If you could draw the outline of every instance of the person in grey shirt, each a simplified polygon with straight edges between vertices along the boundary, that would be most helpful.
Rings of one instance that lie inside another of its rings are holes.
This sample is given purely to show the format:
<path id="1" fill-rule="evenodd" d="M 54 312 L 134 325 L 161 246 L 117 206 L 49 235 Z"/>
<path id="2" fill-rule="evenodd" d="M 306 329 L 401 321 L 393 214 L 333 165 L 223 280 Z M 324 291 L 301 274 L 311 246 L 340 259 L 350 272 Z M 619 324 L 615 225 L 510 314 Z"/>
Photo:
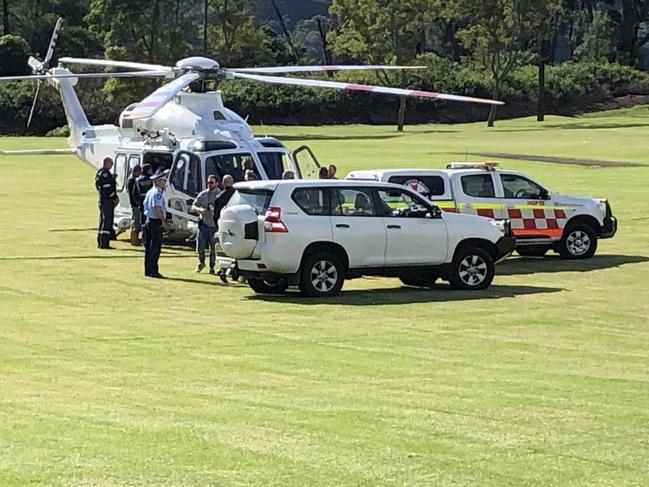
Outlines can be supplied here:
<path id="1" fill-rule="evenodd" d="M 208 188 L 200 193 L 198 195 L 192 205 L 192 211 L 199 214 L 198 233 L 196 241 L 196 249 L 199 261 L 195 272 L 201 272 L 205 267 L 205 250 L 208 245 L 210 250 L 209 263 L 210 267 L 209 274 L 215 274 L 216 253 L 215 250 L 215 239 L 216 227 L 214 219 L 214 205 L 215 199 L 218 193 L 218 181 L 217 177 L 213 175 L 208 175 Z"/>

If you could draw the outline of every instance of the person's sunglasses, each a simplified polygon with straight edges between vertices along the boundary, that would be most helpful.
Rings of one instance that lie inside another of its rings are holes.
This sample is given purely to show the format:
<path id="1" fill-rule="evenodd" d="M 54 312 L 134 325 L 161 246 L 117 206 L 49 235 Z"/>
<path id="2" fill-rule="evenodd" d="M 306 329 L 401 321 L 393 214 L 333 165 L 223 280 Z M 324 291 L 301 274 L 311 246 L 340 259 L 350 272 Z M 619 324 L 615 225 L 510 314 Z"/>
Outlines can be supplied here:
<path id="1" fill-rule="evenodd" d="M 213 185 L 217 184 L 216 181 L 208 181 L 208 184 L 215 184 Z"/>

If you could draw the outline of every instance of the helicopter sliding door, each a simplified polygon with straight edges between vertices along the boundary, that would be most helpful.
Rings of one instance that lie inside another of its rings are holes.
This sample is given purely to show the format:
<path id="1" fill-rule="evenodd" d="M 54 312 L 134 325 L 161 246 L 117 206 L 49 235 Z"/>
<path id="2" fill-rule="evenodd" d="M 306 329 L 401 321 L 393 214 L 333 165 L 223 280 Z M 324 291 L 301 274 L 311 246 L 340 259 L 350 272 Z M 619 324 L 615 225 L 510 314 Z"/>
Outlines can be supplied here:
<path id="1" fill-rule="evenodd" d="M 171 167 L 168 179 L 168 183 L 165 189 L 168 211 L 171 215 L 171 222 L 174 230 L 188 230 L 187 224 L 189 220 L 196 220 L 196 218 L 189 215 L 189 211 L 195 198 L 204 186 L 200 158 L 194 154 L 186 151 L 180 151 L 177 156 Z"/>
<path id="2" fill-rule="evenodd" d="M 190 197 L 195 198 L 203 188 L 203 182 L 201 170 L 201 161 L 196 155 L 189 152 L 181 152 L 177 155 L 176 160 L 171 169 L 169 176 L 169 185 L 176 192 Z"/>

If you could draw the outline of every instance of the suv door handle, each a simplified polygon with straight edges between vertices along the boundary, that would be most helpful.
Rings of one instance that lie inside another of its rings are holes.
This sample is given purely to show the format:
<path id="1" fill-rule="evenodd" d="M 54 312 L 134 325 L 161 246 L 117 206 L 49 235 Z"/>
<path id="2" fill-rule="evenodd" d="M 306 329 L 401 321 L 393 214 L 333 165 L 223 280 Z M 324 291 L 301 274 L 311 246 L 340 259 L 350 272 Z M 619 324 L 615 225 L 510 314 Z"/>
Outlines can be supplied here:
<path id="1" fill-rule="evenodd" d="M 350 225 L 346 224 L 336 224 L 336 227 L 339 228 L 350 228 Z"/>
<path id="2" fill-rule="evenodd" d="M 399 225 L 387 225 L 387 228 L 390 229 L 400 229 L 403 228 Z"/>

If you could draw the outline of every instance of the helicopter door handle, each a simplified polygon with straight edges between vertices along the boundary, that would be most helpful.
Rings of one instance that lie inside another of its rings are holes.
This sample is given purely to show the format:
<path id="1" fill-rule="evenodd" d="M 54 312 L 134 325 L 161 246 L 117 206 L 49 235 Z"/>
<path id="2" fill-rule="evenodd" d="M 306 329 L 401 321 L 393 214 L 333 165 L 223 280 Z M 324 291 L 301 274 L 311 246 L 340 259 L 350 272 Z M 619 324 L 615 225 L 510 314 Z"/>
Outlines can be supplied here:
<path id="1" fill-rule="evenodd" d="M 403 228 L 399 225 L 387 225 L 387 228 L 390 229 L 400 229 Z"/>
<path id="2" fill-rule="evenodd" d="M 336 227 L 339 228 L 350 228 L 350 225 L 346 224 L 336 224 Z"/>

